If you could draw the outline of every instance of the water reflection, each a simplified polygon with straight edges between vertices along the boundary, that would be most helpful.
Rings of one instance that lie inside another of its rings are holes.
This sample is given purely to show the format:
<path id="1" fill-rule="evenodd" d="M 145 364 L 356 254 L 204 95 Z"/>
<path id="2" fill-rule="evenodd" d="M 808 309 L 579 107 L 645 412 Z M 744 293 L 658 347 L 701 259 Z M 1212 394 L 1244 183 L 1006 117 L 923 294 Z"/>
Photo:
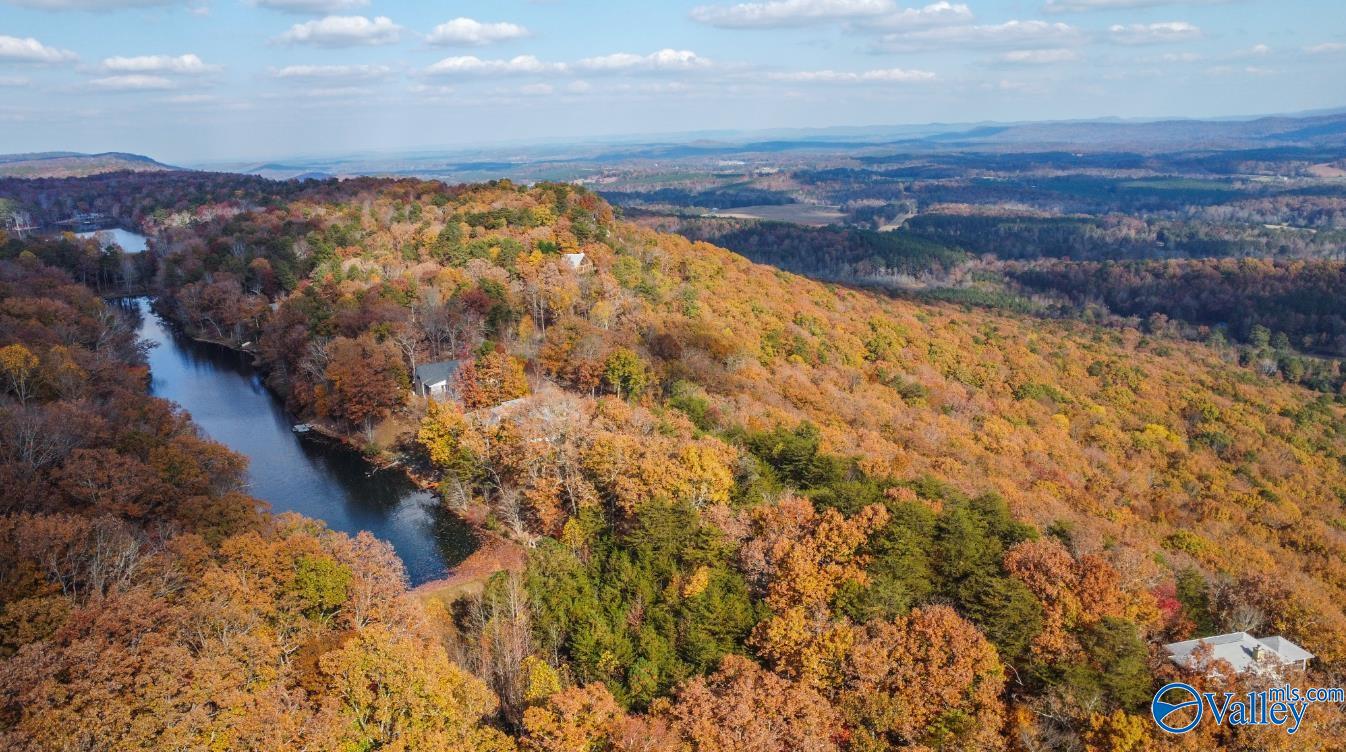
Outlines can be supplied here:
<path id="1" fill-rule="evenodd" d="M 120 228 L 109 229 L 81 232 L 75 234 L 82 238 L 95 237 L 102 237 L 121 247 L 126 254 L 135 254 L 144 252 L 147 248 L 148 240 L 146 236 Z"/>
<path id="2" fill-rule="evenodd" d="M 476 546 L 473 534 L 464 521 L 444 511 L 432 494 L 419 490 L 398 471 L 373 471 L 357 452 L 323 439 L 297 436 L 281 402 L 266 389 L 261 377 L 243 354 L 212 345 L 195 342 L 175 331 L 151 311 L 146 298 L 125 303 L 139 315 L 139 336 L 155 345 L 149 352 L 153 394 L 181 404 L 209 437 L 248 457 L 250 493 L 268 502 L 275 511 L 293 511 L 325 521 L 331 528 L 350 533 L 366 530 L 391 543 L 407 567 L 413 585 L 444 575 L 446 568 L 462 560 Z"/>

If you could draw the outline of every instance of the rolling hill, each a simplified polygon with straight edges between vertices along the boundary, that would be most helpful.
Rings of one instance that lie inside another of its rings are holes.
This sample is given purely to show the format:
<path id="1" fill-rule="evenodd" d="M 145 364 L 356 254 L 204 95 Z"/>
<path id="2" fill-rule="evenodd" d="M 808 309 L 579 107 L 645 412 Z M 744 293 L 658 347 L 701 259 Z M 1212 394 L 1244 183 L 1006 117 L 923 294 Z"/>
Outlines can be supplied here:
<path id="1" fill-rule="evenodd" d="M 0 177 L 33 178 L 53 178 L 84 177 L 97 174 L 122 171 L 141 172 L 172 171 L 180 168 L 161 163 L 147 156 L 118 152 L 87 154 L 72 152 L 38 152 L 0 155 Z"/>
<path id="2" fill-rule="evenodd" d="M 20 699 L 0 712 L 0 747 L 30 750 L 73 748 L 94 734 L 119 748 L 148 748 L 170 736 L 184 747 L 508 750 L 510 732 L 524 750 L 1158 750 L 1163 741 L 1145 717 L 1153 690 L 1178 672 L 1161 653 L 1168 642 L 1235 629 L 1282 635 L 1317 654 L 1308 681 L 1328 687 L 1345 664 L 1346 446 L 1341 403 L 1230 362 L 1221 350 L 1125 331 L 894 299 L 808 280 L 716 247 L 623 222 L 598 196 L 568 184 L 448 186 L 432 181 L 357 179 L 316 184 L 239 183 L 180 222 L 164 211 L 156 235 L 177 250 L 157 269 L 158 306 L 190 334 L 237 345 L 251 341 L 269 382 L 295 413 L 387 460 L 408 462 L 436 482 L 445 504 L 528 549 L 523 573 L 501 571 L 463 601 L 404 599 L 400 562 L 370 536 L 349 539 L 298 517 L 261 515 L 242 487 L 241 464 L 143 392 L 144 369 L 133 341 L 112 349 L 100 304 L 67 277 L 83 260 L 74 238 L 10 239 L 0 250 L 0 326 L 13 376 L 0 423 L 0 467 L 10 493 L 0 527 L 0 602 L 0 691 Z M 1287 744 L 1280 730 L 1201 726 L 1188 750 L 1335 749 L 1342 716 L 1328 705 Z M 416 365 L 456 358 L 455 402 L 428 402 L 407 394 Z M 134 176 L 142 205 L 166 207 L 183 195 L 182 175 Z M 106 577 L 106 540 L 124 541 L 138 565 Z M 763 742 L 749 748 L 724 740 L 739 717 Z M 50 452 L 29 451 L 28 435 L 52 438 Z M 407 719 L 395 728 L 365 721 L 384 716 Z M 102 673 L 84 679 L 91 654 Z"/>

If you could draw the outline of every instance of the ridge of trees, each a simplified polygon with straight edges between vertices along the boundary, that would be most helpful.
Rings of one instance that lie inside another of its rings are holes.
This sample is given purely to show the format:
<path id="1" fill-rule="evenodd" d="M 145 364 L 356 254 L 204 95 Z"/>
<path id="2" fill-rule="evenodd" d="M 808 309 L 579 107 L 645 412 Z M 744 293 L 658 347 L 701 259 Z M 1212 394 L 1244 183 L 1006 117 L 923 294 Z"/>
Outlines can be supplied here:
<path id="1" fill-rule="evenodd" d="M 54 556 L 10 532 L 12 571 L 29 573 L 5 595 L 0 636 L 14 646 L 0 679 L 26 695 L 0 712 L 0 732 L 31 749 L 88 742 L 84 710 L 108 702 L 104 733 L 131 746 L 187 744 L 207 733 L 243 746 L 578 750 L 1156 749 L 1160 742 L 1142 707 L 1155 687 L 1176 673 L 1158 646 L 1211 629 L 1275 630 L 1307 646 L 1329 673 L 1346 661 L 1346 615 L 1342 612 L 1346 438 L 1341 404 L 1231 366 L 1202 345 L 1165 353 L 1137 332 L 896 301 L 811 282 L 720 249 L 622 223 L 595 195 L 565 185 L 448 187 L 426 181 L 366 181 L 308 185 L 284 201 L 227 215 L 205 207 L 156 236 L 163 304 L 192 332 L 238 345 L 251 340 L 272 384 L 299 411 L 361 434 L 378 423 L 402 427 L 402 451 L 418 453 L 449 503 L 531 545 L 525 572 L 496 574 L 479 594 L 449 604 L 408 602 L 386 548 L 293 519 L 227 511 L 250 506 L 219 468 L 172 474 L 160 498 L 132 493 L 186 467 L 149 438 L 114 439 L 110 450 L 148 466 L 129 492 L 106 490 L 89 470 L 64 471 L 76 450 L 51 462 L 6 438 L 5 452 L 40 463 L 5 470 L 59 510 L 83 502 L 136 531 L 181 526 L 165 562 L 116 577 L 151 615 L 201 599 L 208 606 L 136 622 L 106 598 L 91 612 L 60 589 L 90 593 L 86 575 L 43 568 Z M 69 348 L 75 311 L 101 310 L 90 292 L 20 253 L 2 267 L 15 280 L 0 301 L 6 351 L 4 410 L 57 409 L 61 346 Z M 227 668 L 220 683 L 162 679 L 142 694 L 30 681 L 49 667 L 144 644 L 167 646 L 144 660 L 173 666 L 171 652 Z M 413 399 L 406 380 L 419 362 L 462 360 L 457 403 Z M 143 395 L 143 367 L 130 351 L 111 368 L 74 361 L 90 375 L 123 374 L 127 396 L 90 404 L 168 407 Z M 1276 742 L 1254 730 L 1204 726 L 1199 749 L 1261 748 Z M 1298 748 L 1331 748 L 1342 720 L 1328 708 L 1293 740 Z M 22 495 L 8 519 L 13 531 L 36 529 L 25 515 L 49 513 Z M 96 327 L 73 340 L 100 342 Z"/>

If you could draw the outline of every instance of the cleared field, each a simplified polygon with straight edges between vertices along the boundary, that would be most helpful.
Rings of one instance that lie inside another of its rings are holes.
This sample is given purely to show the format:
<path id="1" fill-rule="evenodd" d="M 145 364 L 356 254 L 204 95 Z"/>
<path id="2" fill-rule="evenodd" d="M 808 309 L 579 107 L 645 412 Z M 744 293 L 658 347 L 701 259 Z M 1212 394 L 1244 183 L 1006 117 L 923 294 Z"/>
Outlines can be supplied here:
<path id="1" fill-rule="evenodd" d="M 1227 192 L 1234 191 L 1235 187 L 1226 182 L 1186 178 L 1157 178 L 1155 179 L 1126 181 L 1119 184 L 1119 188 L 1138 190 L 1206 191 Z"/>
<path id="2" fill-rule="evenodd" d="M 805 204 L 786 204 L 739 207 L 729 210 L 708 213 L 707 216 L 727 218 L 779 221 L 812 226 L 820 226 L 839 223 L 844 217 L 837 206 Z"/>

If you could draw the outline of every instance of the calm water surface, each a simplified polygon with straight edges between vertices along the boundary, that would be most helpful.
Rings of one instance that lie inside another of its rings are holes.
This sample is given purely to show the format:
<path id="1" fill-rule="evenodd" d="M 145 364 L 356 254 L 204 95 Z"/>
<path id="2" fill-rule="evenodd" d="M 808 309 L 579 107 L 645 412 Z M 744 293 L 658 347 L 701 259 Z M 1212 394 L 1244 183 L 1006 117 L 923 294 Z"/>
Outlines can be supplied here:
<path id="1" fill-rule="evenodd" d="M 110 238 L 112 242 L 120 246 L 124 252 L 129 254 L 142 253 L 147 249 L 147 237 L 143 235 L 120 228 L 108 229 L 75 233 L 79 237 L 93 237 L 102 235 Z"/>
<path id="2" fill-rule="evenodd" d="M 242 354 L 217 346 L 190 341 L 153 313 L 146 298 L 126 303 L 140 313 L 140 338 L 156 344 L 149 352 L 153 394 L 177 403 L 187 410 L 206 435 L 249 458 L 249 493 L 268 502 L 275 512 L 292 511 L 325 521 L 331 528 L 353 534 L 364 529 L 391 543 L 406 565 L 413 586 L 441 576 L 476 547 L 470 526 L 441 508 L 435 496 L 414 487 L 399 471 L 376 471 L 355 451 L 325 439 L 302 437 L 291 430 L 294 422 Z"/>

